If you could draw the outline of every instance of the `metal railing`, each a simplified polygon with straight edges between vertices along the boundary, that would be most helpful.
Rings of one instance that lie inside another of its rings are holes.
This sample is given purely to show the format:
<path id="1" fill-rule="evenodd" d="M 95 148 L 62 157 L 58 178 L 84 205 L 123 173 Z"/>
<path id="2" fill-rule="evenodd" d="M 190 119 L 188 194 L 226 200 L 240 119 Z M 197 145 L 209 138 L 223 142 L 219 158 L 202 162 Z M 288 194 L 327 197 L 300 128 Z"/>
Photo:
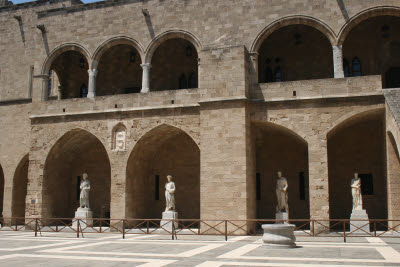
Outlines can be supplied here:
<path id="1" fill-rule="evenodd" d="M 58 218 L 0 218 L 0 231 L 30 231 L 34 232 L 35 236 L 42 233 L 49 232 L 58 233 L 56 232 L 73 233 L 79 238 L 85 234 L 98 233 L 111 233 L 116 234 L 120 233 L 124 239 L 127 235 L 142 234 L 148 234 L 171 235 L 171 239 L 175 239 L 180 235 L 217 235 L 224 236 L 227 241 L 228 236 L 245 235 L 263 235 L 262 224 L 287 223 L 295 224 L 295 236 L 309 236 L 313 237 L 317 236 L 342 237 L 345 243 L 347 237 L 400 237 L 400 220 L 380 220 L 372 219 L 367 221 L 363 220 L 351 220 L 347 219 L 335 220 L 304 219 L 298 220 L 217 220 L 195 219 L 172 219 L 168 220 L 156 219 L 116 219 L 98 218 L 90 220 L 90 224 L 86 219 Z"/>

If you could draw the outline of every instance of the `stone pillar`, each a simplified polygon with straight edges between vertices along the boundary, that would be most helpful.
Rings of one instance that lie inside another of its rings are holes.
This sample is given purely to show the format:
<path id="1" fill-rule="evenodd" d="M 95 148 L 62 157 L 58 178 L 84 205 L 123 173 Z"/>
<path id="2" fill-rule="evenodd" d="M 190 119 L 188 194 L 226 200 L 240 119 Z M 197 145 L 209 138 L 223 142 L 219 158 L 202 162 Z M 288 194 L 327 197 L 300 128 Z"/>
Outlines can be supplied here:
<path id="1" fill-rule="evenodd" d="M 246 96 L 250 96 L 250 93 L 254 93 L 257 89 L 258 86 L 259 88 L 258 73 L 258 60 L 259 54 L 256 52 L 248 54 L 250 55 L 250 72 L 249 70 L 250 81 L 254 81 L 250 84 L 252 85 L 249 87 L 250 92 L 246 92 Z"/>
<path id="2" fill-rule="evenodd" d="M 201 126 L 201 169 L 200 178 L 201 218 L 221 220 L 221 219 L 240 220 L 253 219 L 255 215 L 255 186 L 249 186 L 254 184 L 254 165 L 250 154 L 251 144 L 249 141 L 250 134 L 249 119 L 247 108 L 246 100 L 238 100 L 236 101 L 220 102 L 220 101 L 200 103 L 201 107 L 200 114 Z M 203 232 L 210 228 L 205 225 L 200 226 Z M 232 231 L 237 230 L 234 226 L 229 225 L 228 230 Z M 234 234 L 246 234 L 245 231 L 238 230 Z M 224 231 L 224 226 L 220 224 L 217 228 L 221 231 Z M 209 221 L 211 226 L 214 222 Z"/>
<path id="3" fill-rule="evenodd" d="M 41 100 L 43 101 L 47 101 L 49 96 L 48 94 L 48 90 L 49 82 L 50 79 L 48 75 L 43 75 L 39 76 L 42 78 L 42 95 Z"/>
<path id="4" fill-rule="evenodd" d="M 146 93 L 150 91 L 150 72 L 151 64 L 149 63 L 143 63 L 145 64 L 141 64 L 141 66 L 143 70 L 142 82 L 142 86 L 141 93 Z"/>
<path id="5" fill-rule="evenodd" d="M 89 69 L 88 72 L 89 76 L 88 91 L 87 97 L 90 98 L 94 98 L 96 95 L 96 78 L 98 71 L 95 69 Z"/>
<path id="6" fill-rule="evenodd" d="M 309 145 L 309 188 L 310 210 L 310 218 L 318 220 L 329 220 L 329 186 L 328 175 L 327 152 L 327 145 L 326 134 L 319 134 L 310 137 L 307 141 Z M 329 222 L 324 222 L 316 223 L 314 228 L 317 233 L 328 232 Z"/>
<path id="7" fill-rule="evenodd" d="M 400 205 L 400 159 L 399 154 L 398 147 L 394 138 L 391 134 L 388 134 L 386 139 L 387 167 L 387 178 L 388 214 L 388 220 L 395 220 L 400 218 L 400 209 L 398 208 Z M 398 222 L 389 222 L 389 227 L 395 227 L 396 230 L 400 230 L 400 227 L 398 226 Z"/>
<path id="8" fill-rule="evenodd" d="M 333 55 L 334 73 L 334 78 L 344 78 L 343 61 L 342 48 L 341 44 L 340 46 L 332 46 L 333 51 Z"/>
<path id="9" fill-rule="evenodd" d="M 58 92 L 57 99 L 60 100 L 62 99 L 62 93 L 64 88 L 61 84 L 59 87 L 58 85 Z"/>

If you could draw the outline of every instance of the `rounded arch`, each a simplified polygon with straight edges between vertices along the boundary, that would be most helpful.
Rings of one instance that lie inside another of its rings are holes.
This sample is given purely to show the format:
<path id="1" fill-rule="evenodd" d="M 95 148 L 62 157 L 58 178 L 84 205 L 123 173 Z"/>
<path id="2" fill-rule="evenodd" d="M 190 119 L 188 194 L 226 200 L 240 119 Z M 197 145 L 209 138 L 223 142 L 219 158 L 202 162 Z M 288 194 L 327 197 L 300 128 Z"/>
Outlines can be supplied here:
<path id="1" fill-rule="evenodd" d="M 48 75 L 49 72 L 52 64 L 55 59 L 60 55 L 65 52 L 71 51 L 75 51 L 80 53 L 85 57 L 86 61 L 90 64 L 91 60 L 91 56 L 89 51 L 86 48 L 79 44 L 75 43 L 67 43 L 59 46 L 53 49 L 51 53 L 48 56 L 42 66 L 42 69 L 41 74 L 44 75 Z M 91 66 L 89 66 L 90 70 Z"/>
<path id="2" fill-rule="evenodd" d="M 109 49 L 117 45 L 127 45 L 131 46 L 137 50 L 139 54 L 142 63 L 143 61 L 144 63 L 144 51 L 143 47 L 139 42 L 132 38 L 125 36 L 116 36 L 105 41 L 97 48 L 93 55 L 93 57 L 91 65 L 91 69 L 97 69 L 100 60 L 103 54 Z"/>
<path id="3" fill-rule="evenodd" d="M 197 144 L 188 133 L 174 126 L 166 124 L 162 124 L 150 130 L 140 137 L 130 153 L 127 164 L 126 175 L 127 179 L 126 184 L 126 218 L 161 218 L 162 213 L 165 209 L 164 184 L 166 180 L 166 175 L 172 175 L 177 187 L 175 195 L 176 199 L 176 207 L 180 217 L 186 219 L 200 218 L 200 150 Z"/>
<path id="4" fill-rule="evenodd" d="M 106 218 L 110 216 L 110 209 L 111 167 L 108 153 L 104 145 L 97 136 L 86 130 L 79 128 L 75 128 L 65 133 L 57 140 L 48 153 L 44 166 L 43 177 L 43 216 L 49 218 L 53 217 L 70 218 L 74 218 L 74 213 L 79 206 L 79 200 L 81 175 L 86 171 L 89 175 L 89 179 L 91 184 L 90 197 L 90 205 L 94 218 Z"/>
<path id="5" fill-rule="evenodd" d="M 193 34 L 187 31 L 178 29 L 174 29 L 162 33 L 157 36 L 151 41 L 146 50 L 144 63 L 151 63 L 152 57 L 159 45 L 166 41 L 170 39 L 179 38 L 184 39 L 188 41 L 194 46 L 198 54 L 202 49 L 202 45 L 199 39 Z"/>
<path id="6" fill-rule="evenodd" d="M 305 135 L 301 132 L 297 132 L 293 129 L 291 129 L 282 125 L 275 123 L 266 121 L 258 120 L 254 120 L 252 121 L 255 126 L 259 126 L 272 127 L 277 129 L 282 132 L 283 132 L 288 135 L 307 145 L 309 144 L 305 138 Z"/>
<path id="7" fill-rule="evenodd" d="M 263 43 L 273 32 L 286 26 L 300 24 L 310 26 L 316 29 L 322 33 L 329 40 L 332 45 L 336 45 L 336 37 L 333 31 L 327 24 L 320 20 L 313 17 L 305 16 L 289 16 L 277 20 L 273 22 L 264 28 L 257 36 L 253 42 L 251 48 L 251 52 L 257 53 Z"/>
<path id="8" fill-rule="evenodd" d="M 378 6 L 376 7 L 370 8 L 362 11 L 355 15 L 348 21 L 343 25 L 339 32 L 338 37 L 338 45 L 343 45 L 343 44 L 346 39 L 346 38 L 351 31 L 353 29 L 359 24 L 367 19 L 379 16 L 400 16 L 400 7 L 390 6 Z"/>
<path id="9" fill-rule="evenodd" d="M 21 221 L 21 218 L 25 217 L 25 210 L 28 178 L 29 156 L 27 153 L 21 160 L 18 165 L 15 171 L 13 181 L 12 204 L 12 217 L 20 218 L 15 222 L 19 223 L 23 223 L 23 218 Z"/>

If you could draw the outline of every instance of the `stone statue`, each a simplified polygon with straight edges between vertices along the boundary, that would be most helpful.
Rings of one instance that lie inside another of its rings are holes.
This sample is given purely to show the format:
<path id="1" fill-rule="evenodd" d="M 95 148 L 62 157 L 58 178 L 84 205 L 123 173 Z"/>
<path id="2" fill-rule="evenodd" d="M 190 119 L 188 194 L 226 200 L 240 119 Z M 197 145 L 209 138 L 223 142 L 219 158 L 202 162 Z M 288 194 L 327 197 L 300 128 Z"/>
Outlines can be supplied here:
<path id="1" fill-rule="evenodd" d="M 80 190 L 81 188 L 80 197 L 80 208 L 90 208 L 89 203 L 89 193 L 91 188 L 90 186 L 90 182 L 88 179 L 88 175 L 86 171 L 82 174 L 83 179 L 80 184 Z"/>
<path id="2" fill-rule="evenodd" d="M 288 191 L 287 193 L 288 185 L 286 177 L 282 177 L 282 172 L 278 171 L 277 173 L 278 177 L 276 185 L 277 204 L 276 211 L 277 212 L 289 212 L 288 203 Z"/>
<path id="3" fill-rule="evenodd" d="M 353 210 L 361 210 L 363 209 L 361 189 L 361 180 L 358 176 L 358 173 L 354 173 L 354 178 L 352 178 L 351 183 L 352 196 L 353 204 Z"/>
<path id="4" fill-rule="evenodd" d="M 166 207 L 165 211 L 174 211 L 175 209 L 175 199 L 174 195 L 175 189 L 176 189 L 175 184 L 172 180 L 172 176 L 171 175 L 167 175 L 168 182 L 165 185 L 165 191 L 166 203 Z"/>

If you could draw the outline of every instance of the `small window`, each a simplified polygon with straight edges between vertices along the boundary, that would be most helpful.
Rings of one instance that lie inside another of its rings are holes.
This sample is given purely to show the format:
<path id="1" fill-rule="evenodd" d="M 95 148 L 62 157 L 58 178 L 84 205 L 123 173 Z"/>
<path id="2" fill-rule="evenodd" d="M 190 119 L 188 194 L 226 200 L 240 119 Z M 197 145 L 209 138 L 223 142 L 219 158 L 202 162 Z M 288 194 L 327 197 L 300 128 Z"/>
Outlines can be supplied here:
<path id="1" fill-rule="evenodd" d="M 182 74 L 179 78 L 179 89 L 187 89 L 187 83 L 185 74 Z"/>
<path id="2" fill-rule="evenodd" d="M 155 175 L 155 200 L 159 200 L 159 185 L 160 177 L 159 175 Z"/>
<path id="3" fill-rule="evenodd" d="M 188 82 L 189 84 L 188 88 L 196 88 L 198 87 L 197 82 L 197 77 L 196 73 L 192 72 L 189 77 L 189 81 Z"/>
<path id="4" fill-rule="evenodd" d="M 350 77 L 350 67 L 348 62 L 345 58 L 343 61 L 343 65 L 344 77 Z"/>
<path id="5" fill-rule="evenodd" d="M 304 172 L 300 172 L 299 175 L 299 196 L 300 200 L 305 200 L 306 191 L 306 187 L 305 174 Z"/>
<path id="6" fill-rule="evenodd" d="M 276 67 L 275 72 L 275 82 L 282 82 L 283 78 L 282 79 L 283 74 L 282 76 L 282 71 L 280 67 L 278 67 L 280 66 Z"/>
<path id="7" fill-rule="evenodd" d="M 256 200 L 261 200 L 261 175 L 260 173 L 256 173 Z"/>
<path id="8" fill-rule="evenodd" d="M 86 98 L 88 93 L 87 90 L 87 88 L 85 84 L 83 84 L 80 89 L 80 97 L 82 98 Z"/>
<path id="9" fill-rule="evenodd" d="M 355 57 L 352 62 L 352 76 L 354 77 L 361 76 L 362 74 L 361 68 L 361 64 L 360 60 L 356 57 Z"/>
<path id="10" fill-rule="evenodd" d="M 361 189 L 362 195 L 373 195 L 374 193 L 373 179 L 373 175 L 371 174 L 359 174 L 359 176 L 361 180 Z"/>
<path id="11" fill-rule="evenodd" d="M 51 69 L 49 72 L 48 89 L 48 96 L 51 96 L 52 82 L 52 75 L 53 71 Z"/>
<path id="12" fill-rule="evenodd" d="M 266 70 L 265 74 L 266 76 L 266 81 L 267 83 L 272 82 L 273 82 L 273 73 L 271 68 L 269 67 L 267 67 Z"/>

